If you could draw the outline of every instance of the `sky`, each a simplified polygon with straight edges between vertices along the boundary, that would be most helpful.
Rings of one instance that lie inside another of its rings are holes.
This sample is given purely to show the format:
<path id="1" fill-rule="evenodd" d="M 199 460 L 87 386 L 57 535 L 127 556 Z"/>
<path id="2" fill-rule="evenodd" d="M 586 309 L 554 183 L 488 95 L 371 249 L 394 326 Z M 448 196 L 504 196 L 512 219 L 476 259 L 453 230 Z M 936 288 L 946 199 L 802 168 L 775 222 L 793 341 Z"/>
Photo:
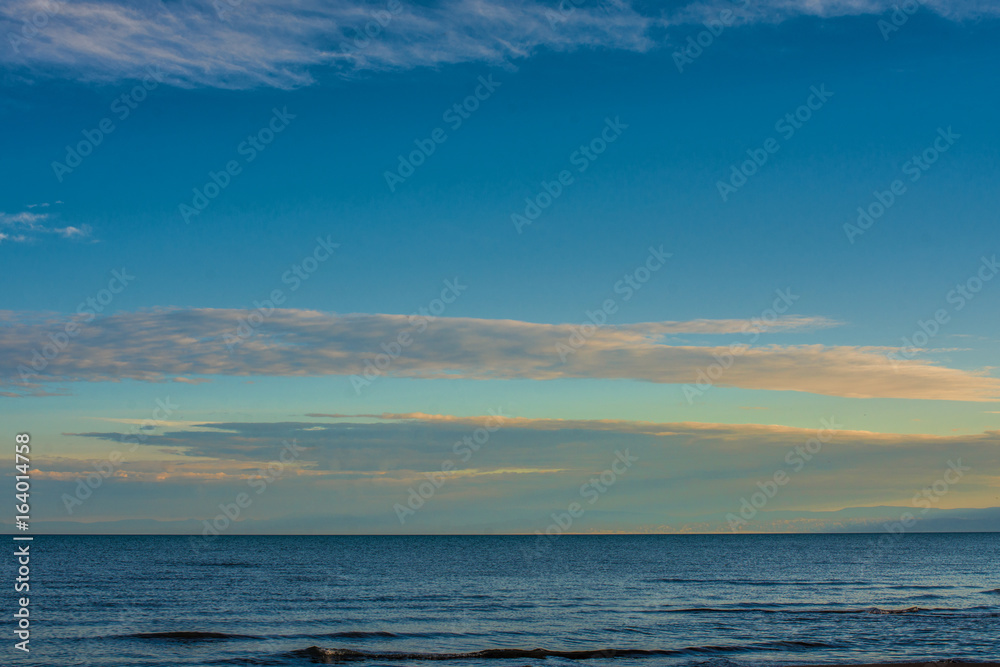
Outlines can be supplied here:
<path id="1" fill-rule="evenodd" d="M 470 0 L 129 2 L 24 0 L 0 7 L 0 117 L 6 130 L 0 160 L 0 419 L 5 434 L 30 433 L 33 528 L 49 532 L 337 533 L 662 532 L 884 530 L 908 514 L 907 530 L 1000 528 L 1000 417 L 997 151 L 999 7 L 989 2 L 942 0 L 896 5 L 876 0 L 641 2 Z"/>

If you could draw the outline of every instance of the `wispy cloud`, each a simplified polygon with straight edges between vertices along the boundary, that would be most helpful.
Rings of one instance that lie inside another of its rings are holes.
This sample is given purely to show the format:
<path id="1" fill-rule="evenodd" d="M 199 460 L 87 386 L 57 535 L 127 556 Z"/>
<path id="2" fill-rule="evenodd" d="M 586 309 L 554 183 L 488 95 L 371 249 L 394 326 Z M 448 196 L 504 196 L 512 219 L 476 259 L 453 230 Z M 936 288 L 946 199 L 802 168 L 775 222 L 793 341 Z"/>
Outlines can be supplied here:
<path id="1" fill-rule="evenodd" d="M 35 373 L 29 364 L 51 333 L 65 328 L 65 321 L 22 313 L 0 312 L 0 352 L 2 381 L 11 387 L 35 388 L 43 381 L 117 381 L 123 379 L 151 381 L 214 376 L 289 376 L 358 375 L 370 370 L 385 346 L 408 334 L 411 341 L 385 372 L 399 377 L 489 380 L 518 379 L 624 379 L 677 384 L 695 383 L 698 373 L 731 352 L 730 344 L 703 346 L 670 344 L 666 333 L 734 333 L 733 342 L 744 343 L 747 336 L 735 334 L 757 324 L 740 320 L 643 323 L 599 328 L 571 354 L 560 356 L 559 349 L 577 334 L 578 325 L 464 318 L 438 318 L 417 336 L 408 316 L 380 314 L 343 315 L 301 310 L 273 310 L 264 324 L 240 345 L 227 349 L 226 341 L 246 317 L 245 311 L 222 309 L 163 309 L 113 314 L 83 326 L 63 352 Z M 863 398 L 877 397 L 991 402 L 1000 398 L 1000 380 L 981 372 L 949 368 L 919 358 L 892 363 L 885 355 L 894 348 L 874 347 L 775 344 L 744 348 L 715 385 Z M 771 324 L 771 331 L 806 331 L 831 325 L 829 319 L 798 317 Z"/>
<path id="2" fill-rule="evenodd" d="M 319 0 L 258 0 L 170 3 L 146 0 L 129 4 L 110 1 L 61 2 L 35 38 L 18 40 L 17 49 L 4 48 L 3 59 L 35 71 L 85 80 L 113 80 L 141 75 L 144 68 L 155 61 L 170 84 L 240 88 L 264 85 L 288 88 L 312 83 L 311 66 L 328 66 L 341 73 L 431 67 L 462 62 L 498 63 L 529 55 L 539 49 L 566 50 L 582 47 L 604 47 L 643 50 L 653 45 L 646 32 L 656 20 L 640 14 L 627 3 L 619 0 L 604 1 L 600 9 L 580 8 L 561 16 L 552 5 L 527 1 L 450 0 L 428 4 L 399 0 L 400 11 L 390 13 L 387 2 L 323 2 Z M 44 0 L 24 0 L 5 4 L 0 11 L 0 31 L 18 35 L 23 20 L 54 6 Z M 378 34 L 359 43 L 368 23 L 374 21 Z"/>
<path id="3" fill-rule="evenodd" d="M 710 19 L 717 19 L 721 10 L 728 9 L 733 11 L 735 20 L 742 23 L 753 23 L 762 22 L 775 23 L 801 16 L 832 18 L 845 16 L 874 15 L 890 12 L 901 4 L 898 0 L 751 0 L 745 3 L 728 0 L 697 0 L 693 2 L 683 2 L 669 10 L 669 15 L 674 22 L 697 22 Z M 952 20 L 960 20 L 999 16 L 1000 6 L 990 0 L 919 0 L 919 7 Z"/>
<path id="4" fill-rule="evenodd" d="M 606 48 L 644 52 L 667 40 L 666 27 L 716 18 L 722 8 L 734 9 L 733 3 L 724 1 L 690 2 L 658 7 L 621 0 L 603 0 L 578 6 L 531 0 L 446 0 L 430 4 L 405 0 L 324 2 L 320 0 L 196 0 L 180 3 L 141 0 L 129 3 L 106 0 L 55 3 L 48 0 L 16 0 L 0 5 L 0 33 L 8 36 L 0 54 L 0 62 L 22 68 L 33 75 L 52 75 L 87 81 L 108 81 L 142 77 L 147 66 L 155 62 L 171 85 L 234 88 L 265 86 L 288 88 L 312 84 L 316 68 L 329 68 L 341 74 L 476 62 L 497 64 L 524 58 L 542 50 L 567 51 L 579 48 Z M 894 3 L 888 0 L 756 0 L 736 13 L 742 23 L 774 22 L 801 15 L 828 17 L 889 11 Z M 953 19 L 997 15 L 997 4 L 985 1 L 925 0 L 924 6 Z M 36 15 L 46 19 L 39 28 L 30 25 Z M 363 35 L 368 24 L 373 37 Z"/>
<path id="5" fill-rule="evenodd" d="M 58 227 L 54 222 L 56 214 L 45 212 L 40 213 L 28 210 L 15 213 L 0 212 L 0 242 L 22 243 L 36 241 L 47 235 L 52 235 L 68 239 L 81 239 L 89 237 L 92 229 L 86 225 L 79 227 L 72 226 Z M 48 208 L 50 203 L 28 205 L 27 209 L 42 208 Z"/>

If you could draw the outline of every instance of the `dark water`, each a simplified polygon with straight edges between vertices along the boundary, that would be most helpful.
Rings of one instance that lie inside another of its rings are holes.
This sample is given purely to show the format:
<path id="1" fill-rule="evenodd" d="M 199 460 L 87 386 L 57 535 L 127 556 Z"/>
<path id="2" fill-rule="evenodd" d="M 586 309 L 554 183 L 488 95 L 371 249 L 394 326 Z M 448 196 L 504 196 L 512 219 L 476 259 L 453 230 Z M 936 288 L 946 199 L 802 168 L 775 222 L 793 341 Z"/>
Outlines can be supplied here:
<path id="1" fill-rule="evenodd" d="M 756 665 L 955 658 L 990 661 L 1000 657 L 1000 534 L 911 535 L 877 544 L 873 535 L 564 536 L 552 541 L 529 537 L 222 537 L 198 553 L 184 537 L 36 537 L 32 547 L 32 653 L 13 656 L 17 665 L 305 665 L 338 660 L 357 665 L 426 665 L 520 667 L 524 665 L 622 667 L 673 665 Z M 12 558 L 3 558 L 4 581 L 13 581 Z M 4 618 L 12 611 L 13 595 L 4 595 Z"/>

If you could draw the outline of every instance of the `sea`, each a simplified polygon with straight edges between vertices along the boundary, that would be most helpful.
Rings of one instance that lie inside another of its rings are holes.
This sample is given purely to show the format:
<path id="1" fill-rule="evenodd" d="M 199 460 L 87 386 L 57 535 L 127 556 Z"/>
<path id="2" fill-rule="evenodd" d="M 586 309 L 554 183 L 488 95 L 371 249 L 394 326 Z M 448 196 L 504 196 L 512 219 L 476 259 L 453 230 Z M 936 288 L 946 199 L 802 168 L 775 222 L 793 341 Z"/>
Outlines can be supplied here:
<path id="1" fill-rule="evenodd" d="M 11 616 L 17 595 L 6 593 L 4 664 L 47 666 L 196 666 L 348 664 L 362 666 L 415 666 L 444 661 L 448 666 L 502 667 L 587 665 L 593 667 L 805 665 L 953 659 L 1000 661 L 1000 534 L 887 534 L 442 536 L 220 536 L 209 541 L 181 536 L 35 536 L 30 551 L 30 654 L 15 650 Z M 16 562 L 9 554 L 0 561 L 5 583 L 15 578 Z"/>

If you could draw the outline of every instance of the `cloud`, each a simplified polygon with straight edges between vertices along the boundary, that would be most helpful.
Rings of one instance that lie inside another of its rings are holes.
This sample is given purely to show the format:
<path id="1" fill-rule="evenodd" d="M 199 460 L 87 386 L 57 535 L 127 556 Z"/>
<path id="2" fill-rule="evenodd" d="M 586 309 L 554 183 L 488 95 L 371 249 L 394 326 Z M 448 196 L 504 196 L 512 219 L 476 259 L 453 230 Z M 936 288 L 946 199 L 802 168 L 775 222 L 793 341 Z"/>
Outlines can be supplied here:
<path id="1" fill-rule="evenodd" d="M 552 5 L 528 1 L 450 0 L 441 3 L 383 2 L 322 2 L 318 0 L 222 0 L 166 3 L 150 0 L 128 3 L 106 1 L 49 3 L 44 0 L 5 3 L 0 13 L 0 31 L 16 36 L 16 46 L 4 50 L 4 59 L 38 73 L 48 72 L 87 81 L 108 81 L 142 76 L 146 67 L 155 64 L 168 82 L 176 85 L 245 88 L 263 85 L 290 88 L 313 83 L 310 67 L 325 66 L 344 74 L 365 70 L 389 70 L 439 66 L 463 62 L 501 63 L 545 48 L 560 51 L 584 47 L 605 47 L 644 51 L 653 45 L 646 33 L 656 19 L 643 16 L 622 0 L 606 0 L 599 9 L 579 8 L 560 16 Z M 29 38 L 21 34 L 23 20 L 41 12 L 47 16 L 46 24 Z"/>
<path id="2" fill-rule="evenodd" d="M 90 231 L 88 227 L 81 228 L 70 226 L 62 228 L 57 228 L 52 230 L 53 232 L 58 234 L 64 238 L 75 238 L 88 236 Z"/>
<path id="3" fill-rule="evenodd" d="M 729 529 L 724 519 L 781 470 L 789 477 L 746 530 L 839 530 L 899 515 L 903 508 L 924 516 L 914 497 L 931 488 L 934 510 L 992 506 L 1000 484 L 1000 431 L 952 436 L 880 433 L 853 430 L 830 415 L 816 415 L 814 429 L 776 425 L 521 418 L 494 409 L 491 415 L 459 416 L 415 413 L 348 415 L 334 412 L 299 421 L 202 423 L 145 435 L 132 453 L 137 436 L 112 431 L 71 434 L 79 438 L 108 443 L 127 454 L 104 487 L 73 518 L 205 518 L 217 515 L 219 502 L 228 502 L 263 470 L 281 478 L 267 488 L 266 510 L 270 515 L 301 519 L 304 506 L 330 515 L 315 520 L 313 529 L 335 533 L 361 521 L 364 532 L 480 532 L 487 530 L 530 533 L 551 523 L 551 513 L 581 499 L 581 486 L 607 470 L 620 450 L 639 460 L 592 505 L 587 503 L 587 516 L 573 531 L 715 532 Z M 90 458 L 38 457 L 32 475 L 52 499 L 76 488 L 77 480 L 108 462 Z M 444 480 L 415 517 L 402 528 L 393 507 L 407 501 L 409 490 L 431 479 Z M 297 459 L 275 468 L 287 441 L 296 443 Z M 467 440 L 492 424 L 498 427 L 473 451 Z M 961 474 L 938 484 L 954 464 Z"/>
<path id="4" fill-rule="evenodd" d="M 90 236 L 91 228 L 86 225 L 80 227 L 68 226 L 59 228 L 48 223 L 57 216 L 50 213 L 36 213 L 29 210 L 10 214 L 0 211 L 0 244 L 5 241 L 20 243 L 36 241 L 46 235 L 55 235 L 67 239 L 82 239 Z M 49 203 L 28 205 L 27 209 L 38 207 L 47 208 Z"/>
<path id="5" fill-rule="evenodd" d="M 788 316 L 766 323 L 756 320 L 730 319 L 717 319 L 713 320 L 697 319 L 680 322 L 670 321 L 622 325 L 618 328 L 624 331 L 635 331 L 644 335 L 669 334 L 736 334 L 765 327 L 769 332 L 800 332 L 841 326 L 840 322 L 823 317 L 813 316 Z"/>
<path id="6" fill-rule="evenodd" d="M 36 389 L 40 382 L 63 381 L 175 380 L 183 382 L 214 376 L 353 376 L 354 383 L 388 374 L 396 377 L 492 380 L 515 379 L 624 379 L 686 385 L 711 378 L 717 386 L 800 392 L 858 398 L 897 398 L 972 401 L 991 401 L 1000 398 L 1000 381 L 981 372 L 949 368 L 921 359 L 888 360 L 894 348 L 819 345 L 746 345 L 756 341 L 759 322 L 735 320 L 643 323 L 587 329 L 577 325 L 465 318 L 437 318 L 429 323 L 418 316 L 375 314 L 342 315 L 302 310 L 274 309 L 255 327 L 245 311 L 225 309 L 161 309 L 119 313 L 86 323 L 86 316 L 71 319 L 79 327 L 59 352 L 52 341 L 68 328 L 65 320 L 22 313 L 0 312 L 0 382 L 11 388 Z M 733 340 L 724 345 L 703 346 L 670 344 L 666 333 L 731 333 Z M 771 323 L 771 331 L 797 332 L 830 326 L 829 319 L 798 317 Z"/>
<path id="7" fill-rule="evenodd" d="M 62 391 L 49 391 L 34 389 L 35 390 L 21 391 L 0 391 L 0 397 L 11 398 L 40 397 L 67 396 L 72 395 L 68 392 Z"/>
<path id="8" fill-rule="evenodd" d="M 288 442 L 296 443 L 297 458 L 289 466 L 295 474 L 348 476 L 370 480 L 374 474 L 387 483 L 403 482 L 440 468 L 444 459 L 453 459 L 464 477 L 529 472 L 573 479 L 603 468 L 609 454 L 622 447 L 636 451 L 651 468 L 649 477 L 684 485 L 694 481 L 712 486 L 745 479 L 753 490 L 756 478 L 770 478 L 776 468 L 789 468 L 787 453 L 822 435 L 822 451 L 802 461 L 812 480 L 826 490 L 821 509 L 834 509 L 873 498 L 877 501 L 910 499 L 912 486 L 932 483 L 948 465 L 948 459 L 963 459 L 984 486 L 995 490 L 1000 469 L 1000 431 L 954 436 L 881 433 L 849 429 L 832 417 L 817 418 L 815 429 L 780 425 L 531 418 L 506 415 L 501 407 L 486 415 L 464 416 L 406 413 L 350 415 L 337 413 L 308 415 L 313 421 L 186 423 L 154 433 L 84 432 L 68 435 L 117 443 L 131 449 L 136 442 L 147 452 L 128 465 L 130 469 L 146 472 L 227 476 L 247 475 L 278 459 Z M 44 471 L 86 471 L 87 464 L 68 458 L 35 463 Z M 485 427 L 492 428 L 489 438 L 475 450 L 467 447 L 466 437 Z M 159 452 L 161 460 L 149 460 Z"/>
<path id="9" fill-rule="evenodd" d="M 675 8 L 669 14 L 672 21 L 696 23 L 718 18 L 720 10 L 729 9 L 733 11 L 737 21 L 744 23 L 776 23 L 800 16 L 809 16 L 827 19 L 846 16 L 873 15 L 886 14 L 893 11 L 902 4 L 897 0 L 746 0 L 701 0 L 693 2 L 686 2 Z M 921 8 L 955 21 L 999 16 L 1000 6 L 990 0 L 917 0 Z"/>
<path id="10" fill-rule="evenodd" d="M 86 81 L 115 81 L 143 76 L 148 65 L 157 65 L 171 85 L 231 88 L 268 86 L 291 88 L 314 83 L 313 71 L 324 67 L 348 76 L 365 71 L 396 70 L 471 62 L 497 64 L 528 57 L 542 50 L 565 51 L 581 48 L 608 48 L 644 52 L 664 42 L 664 28 L 717 18 L 722 8 L 735 9 L 743 23 L 776 22 L 800 15 L 827 17 L 887 12 L 894 3 L 890 0 L 755 0 L 742 10 L 729 1 L 673 3 L 666 7 L 613 0 L 576 4 L 522 0 L 449 0 L 422 4 L 405 0 L 323 2 L 319 0 L 193 0 L 181 3 L 141 0 L 137 2 L 22 0 L 0 4 L 0 31 L 9 43 L 0 52 L 1 61 L 36 75 L 52 75 Z M 997 15 L 996 3 L 926 0 L 923 5 L 953 20 Z"/>

